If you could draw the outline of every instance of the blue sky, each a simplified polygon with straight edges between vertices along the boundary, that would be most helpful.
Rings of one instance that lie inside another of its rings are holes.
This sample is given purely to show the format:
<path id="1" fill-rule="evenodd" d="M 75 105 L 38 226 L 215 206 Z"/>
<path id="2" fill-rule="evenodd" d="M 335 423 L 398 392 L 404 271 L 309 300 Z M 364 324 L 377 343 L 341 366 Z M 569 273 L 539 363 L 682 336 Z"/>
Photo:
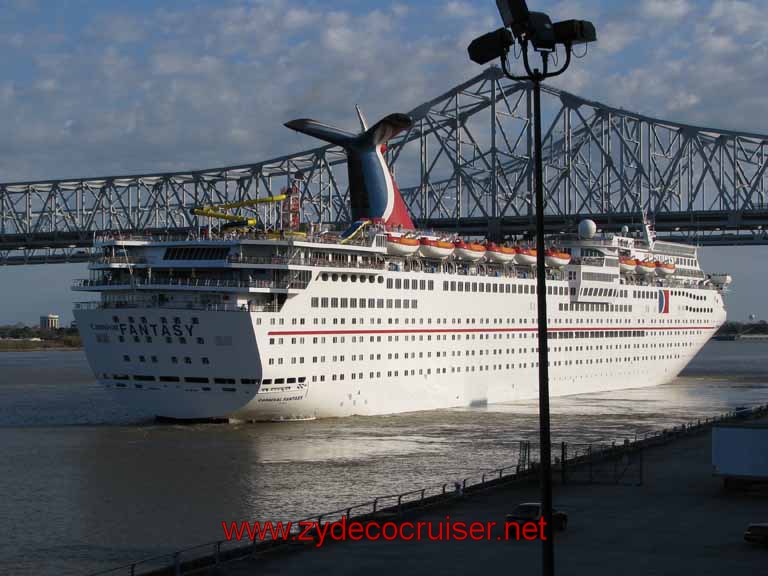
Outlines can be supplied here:
<path id="1" fill-rule="evenodd" d="M 466 58 L 466 45 L 475 35 L 500 26 L 494 0 L 354 0 L 310 1 L 288 0 L 134 0 L 130 2 L 78 0 L 0 0 L 0 181 L 11 181 L 195 168 L 256 161 L 307 147 L 309 141 L 282 128 L 282 121 L 308 115 L 354 128 L 353 105 L 361 102 L 369 117 L 410 109 L 480 71 Z M 695 124 L 768 133 L 767 96 L 768 2 L 733 0 L 543 0 L 529 3 L 559 19 L 582 17 L 596 21 L 600 38 L 585 60 L 579 60 L 556 85 L 581 95 L 628 109 Z M 83 296 L 69 293 L 69 279 L 86 275 L 82 266 L 0 269 L 0 322 L 35 321 L 39 314 L 54 311 L 69 319 L 72 300 Z M 707 250 L 704 260 L 710 268 L 731 270 L 737 279 L 731 304 L 735 319 L 754 313 L 768 317 L 759 289 L 767 277 L 752 264 L 765 256 L 768 249 L 719 249 Z"/>

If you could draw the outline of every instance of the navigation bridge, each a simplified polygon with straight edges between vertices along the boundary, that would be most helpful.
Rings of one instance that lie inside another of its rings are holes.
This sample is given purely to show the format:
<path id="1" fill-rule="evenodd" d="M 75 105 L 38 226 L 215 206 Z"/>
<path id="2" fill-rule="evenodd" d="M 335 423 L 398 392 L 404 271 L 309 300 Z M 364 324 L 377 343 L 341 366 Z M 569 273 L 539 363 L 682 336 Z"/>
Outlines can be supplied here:
<path id="1" fill-rule="evenodd" d="M 766 201 L 768 136 L 693 126 L 649 117 L 594 102 L 554 88 L 543 87 L 546 226 L 550 232 L 572 231 L 580 220 L 588 216 L 607 232 L 641 225 L 643 210 L 653 219 L 660 238 L 703 244 L 768 244 L 768 205 Z M 340 148 L 328 146 L 252 164 L 183 172 L 0 184 L 0 265 L 87 261 L 94 238 L 110 234 L 183 234 L 209 223 L 209 217 L 191 214 L 193 206 L 243 203 L 227 213 L 252 219 L 256 214 L 266 226 L 280 227 L 282 202 L 255 207 L 247 201 L 279 195 L 286 189 L 295 191 L 298 216 L 304 223 L 341 224 L 350 221 L 345 153 Z M 494 238 L 523 237 L 533 232 L 533 135 L 531 85 L 507 81 L 496 67 L 411 110 L 414 126 L 390 144 L 386 156 L 397 177 L 405 201 L 418 227 Z"/>

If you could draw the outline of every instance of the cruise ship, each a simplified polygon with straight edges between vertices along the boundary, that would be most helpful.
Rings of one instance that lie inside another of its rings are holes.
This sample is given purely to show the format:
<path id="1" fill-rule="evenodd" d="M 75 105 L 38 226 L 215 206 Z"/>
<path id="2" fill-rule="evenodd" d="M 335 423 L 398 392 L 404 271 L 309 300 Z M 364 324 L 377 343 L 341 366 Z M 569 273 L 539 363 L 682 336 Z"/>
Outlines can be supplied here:
<path id="1" fill-rule="evenodd" d="M 344 231 L 298 223 L 297 198 L 291 194 L 228 205 L 196 208 L 195 215 L 221 221 L 178 237 L 111 236 L 97 239 L 89 278 L 75 282 L 74 290 L 98 293 L 98 298 L 74 306 L 88 361 L 99 381 L 118 401 L 158 417 L 172 419 L 287 420 L 387 414 L 508 402 L 538 397 L 536 262 L 546 259 L 550 393 L 559 396 L 658 385 L 673 380 L 727 319 L 723 296 L 732 278 L 701 271 L 697 247 L 657 240 L 648 221 L 636 230 L 602 234 L 591 220 L 583 220 L 573 233 L 557 234 L 543 255 L 524 245 L 466 238 L 416 229 L 385 160 L 386 142 L 411 125 L 410 117 L 394 113 L 369 128 L 361 114 L 361 133 L 346 132 L 311 120 L 290 121 L 287 127 L 342 147 L 347 151 L 353 223 Z M 287 216 L 280 230 L 268 229 L 246 209 L 264 200 L 280 202 Z"/>

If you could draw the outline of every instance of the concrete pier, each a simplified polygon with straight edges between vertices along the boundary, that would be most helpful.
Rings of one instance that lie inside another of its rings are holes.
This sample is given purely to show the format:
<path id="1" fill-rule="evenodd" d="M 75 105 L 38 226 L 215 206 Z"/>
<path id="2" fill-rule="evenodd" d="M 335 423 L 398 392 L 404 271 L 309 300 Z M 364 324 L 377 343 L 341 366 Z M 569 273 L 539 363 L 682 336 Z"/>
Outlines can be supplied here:
<path id="1" fill-rule="evenodd" d="M 556 573 L 560 575 L 640 575 L 694 574 L 698 576 L 731 574 L 768 575 L 768 547 L 755 547 L 743 541 L 743 532 L 750 522 L 768 522 L 768 491 L 724 491 L 721 479 L 711 475 L 711 432 L 703 431 L 643 449 L 643 485 L 558 485 L 555 489 L 554 506 L 569 513 L 568 530 L 556 536 Z M 449 515 L 452 521 L 499 523 L 489 541 L 440 542 L 392 541 L 330 543 L 321 548 L 290 546 L 274 552 L 221 565 L 214 570 L 197 573 L 232 576 L 265 575 L 391 575 L 502 573 L 539 574 L 541 567 L 541 542 L 498 541 L 506 514 L 519 503 L 539 500 L 537 484 L 526 483 L 481 492 L 426 511 L 408 514 L 401 520 L 441 522 Z"/>

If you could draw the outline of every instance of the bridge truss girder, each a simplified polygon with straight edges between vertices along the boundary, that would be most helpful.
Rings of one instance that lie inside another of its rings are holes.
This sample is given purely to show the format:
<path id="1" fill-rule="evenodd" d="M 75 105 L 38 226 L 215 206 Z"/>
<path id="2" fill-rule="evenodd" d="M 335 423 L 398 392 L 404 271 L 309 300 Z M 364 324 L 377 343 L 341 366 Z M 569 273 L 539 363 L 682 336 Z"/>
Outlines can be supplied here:
<path id="1" fill-rule="evenodd" d="M 599 104 L 550 87 L 543 88 L 545 197 L 548 227 L 554 232 L 573 227 L 581 218 L 590 217 L 606 230 L 639 223 L 641 209 L 655 219 L 658 232 L 690 241 L 725 244 L 768 243 L 767 136 L 697 127 L 652 118 Z M 21 264 L 84 260 L 96 234 L 183 232 L 209 223 L 189 212 L 195 206 L 241 201 L 278 194 L 292 183 L 298 184 L 303 221 L 338 224 L 349 221 L 349 196 L 345 157 L 340 148 L 327 146 L 259 163 L 205 170 L 159 174 L 0 184 L 0 264 Z M 414 126 L 390 145 L 387 155 L 409 209 L 422 227 L 497 237 L 523 236 L 533 230 L 533 171 L 532 97 L 530 84 L 506 81 L 497 68 L 490 69 L 411 111 Z M 268 226 L 279 226 L 279 211 L 274 205 L 256 209 Z M 253 216 L 253 209 L 238 209 L 230 212 Z"/>

